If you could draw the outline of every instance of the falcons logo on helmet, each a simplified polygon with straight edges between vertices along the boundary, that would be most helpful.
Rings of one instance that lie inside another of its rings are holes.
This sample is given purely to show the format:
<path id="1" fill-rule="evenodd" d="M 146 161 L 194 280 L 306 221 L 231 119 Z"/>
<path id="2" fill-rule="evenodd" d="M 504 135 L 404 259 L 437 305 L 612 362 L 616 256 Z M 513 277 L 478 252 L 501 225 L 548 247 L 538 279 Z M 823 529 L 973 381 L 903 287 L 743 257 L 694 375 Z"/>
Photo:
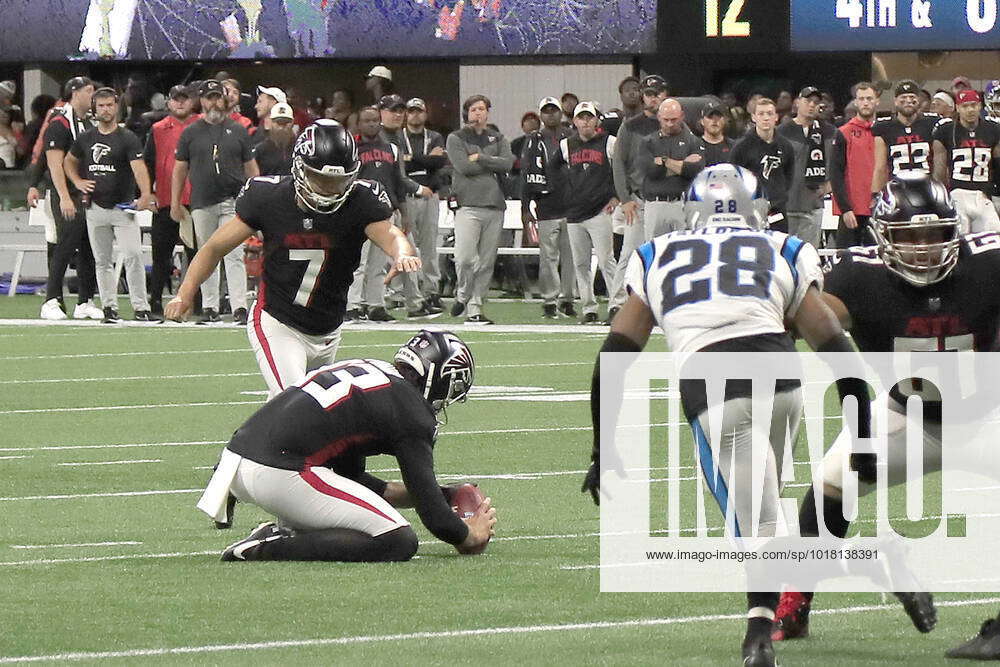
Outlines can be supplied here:
<path id="1" fill-rule="evenodd" d="M 315 127 L 311 125 L 302 132 L 297 141 L 295 147 L 295 151 L 297 154 L 310 157 L 315 155 L 316 146 L 315 139 Z"/>

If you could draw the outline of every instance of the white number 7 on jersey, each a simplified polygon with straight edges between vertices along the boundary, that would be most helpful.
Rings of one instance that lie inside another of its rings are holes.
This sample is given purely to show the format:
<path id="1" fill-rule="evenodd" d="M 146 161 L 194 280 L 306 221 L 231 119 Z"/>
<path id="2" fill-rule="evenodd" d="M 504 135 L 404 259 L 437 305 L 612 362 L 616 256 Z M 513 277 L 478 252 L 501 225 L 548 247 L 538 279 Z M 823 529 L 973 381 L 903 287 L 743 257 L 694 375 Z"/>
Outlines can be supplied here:
<path id="1" fill-rule="evenodd" d="M 288 252 L 290 261 L 304 261 L 308 262 L 294 300 L 294 304 L 304 307 L 308 307 L 313 292 L 318 284 L 326 258 L 326 251 L 322 249 L 290 249 Z"/>

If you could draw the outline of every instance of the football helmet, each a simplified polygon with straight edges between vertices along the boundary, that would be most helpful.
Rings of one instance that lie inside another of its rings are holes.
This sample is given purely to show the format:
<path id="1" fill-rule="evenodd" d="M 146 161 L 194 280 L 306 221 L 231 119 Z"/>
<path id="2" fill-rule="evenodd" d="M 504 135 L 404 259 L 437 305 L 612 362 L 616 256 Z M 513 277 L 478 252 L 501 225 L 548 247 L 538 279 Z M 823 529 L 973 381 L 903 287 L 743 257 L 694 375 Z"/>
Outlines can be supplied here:
<path id="1" fill-rule="evenodd" d="M 876 197 L 872 211 L 871 226 L 878 245 L 878 252 L 886 267 L 913 285 L 924 286 L 936 283 L 946 278 L 958 261 L 961 238 L 960 225 L 956 209 L 945 187 L 921 170 L 906 170 L 896 173 Z"/>
<path id="2" fill-rule="evenodd" d="M 304 129 L 297 139 L 293 149 L 291 172 L 297 197 L 304 206 L 315 213 L 328 214 L 337 210 L 346 200 L 355 182 L 361 166 L 354 138 L 346 128 L 334 120 L 319 119 Z"/>
<path id="3" fill-rule="evenodd" d="M 712 225 L 744 225 L 760 230 L 764 225 L 762 210 L 763 192 L 758 180 L 748 169 L 729 164 L 719 164 L 705 168 L 692 181 L 684 196 L 684 213 L 689 227 L 696 229 Z"/>
<path id="4" fill-rule="evenodd" d="M 1000 118 L 1000 80 L 992 80 L 984 87 L 983 99 L 988 115 L 994 118 Z"/>
<path id="5" fill-rule="evenodd" d="M 418 378 L 418 387 L 423 395 L 430 403 L 435 413 L 442 412 L 450 403 L 466 401 L 474 380 L 475 362 L 472 354 L 467 345 L 455 334 L 445 331 L 434 331 L 423 329 L 397 351 L 393 362 L 415 370 Z"/>

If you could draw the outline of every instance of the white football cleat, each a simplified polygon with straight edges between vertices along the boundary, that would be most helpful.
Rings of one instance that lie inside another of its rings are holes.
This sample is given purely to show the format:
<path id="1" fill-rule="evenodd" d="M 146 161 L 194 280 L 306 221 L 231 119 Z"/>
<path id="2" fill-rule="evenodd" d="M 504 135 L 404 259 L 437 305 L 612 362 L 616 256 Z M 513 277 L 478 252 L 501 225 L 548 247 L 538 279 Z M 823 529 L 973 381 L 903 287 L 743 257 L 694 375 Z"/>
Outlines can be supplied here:
<path id="1" fill-rule="evenodd" d="M 101 320 L 105 317 L 103 311 L 91 300 L 84 303 L 78 304 L 74 310 L 74 319 L 88 319 Z"/>
<path id="2" fill-rule="evenodd" d="M 53 298 L 44 302 L 40 311 L 40 318 L 47 320 L 63 320 L 67 319 L 67 315 L 57 299 Z"/>

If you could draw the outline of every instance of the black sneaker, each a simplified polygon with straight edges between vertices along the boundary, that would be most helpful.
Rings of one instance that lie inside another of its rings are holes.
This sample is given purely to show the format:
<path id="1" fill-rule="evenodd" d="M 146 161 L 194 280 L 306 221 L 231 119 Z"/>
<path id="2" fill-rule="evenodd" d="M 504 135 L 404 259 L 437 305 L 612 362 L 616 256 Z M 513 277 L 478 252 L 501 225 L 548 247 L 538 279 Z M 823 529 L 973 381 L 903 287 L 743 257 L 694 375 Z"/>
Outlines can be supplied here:
<path id="1" fill-rule="evenodd" d="M 611 325 L 614 318 L 618 313 L 620 311 L 620 307 L 615 306 L 610 308 L 609 307 L 608 316 L 604 323 L 606 325 Z"/>
<path id="2" fill-rule="evenodd" d="M 237 499 L 234 495 L 230 493 L 227 499 L 226 516 L 226 520 L 221 522 L 217 521 L 214 522 L 216 529 L 222 530 L 231 528 L 232 526 Z"/>
<path id="3" fill-rule="evenodd" d="M 929 593 L 894 592 L 894 594 L 903 605 L 904 609 L 919 632 L 924 633 L 930 632 L 935 627 L 937 620 L 936 608 L 933 602 L 933 596 Z"/>
<path id="4" fill-rule="evenodd" d="M 370 321 L 379 322 L 389 322 L 396 321 L 396 318 L 389 314 L 385 308 L 381 306 L 375 306 L 370 308 L 367 315 L 367 319 Z"/>
<path id="5" fill-rule="evenodd" d="M 204 325 L 212 323 L 220 322 L 221 318 L 217 310 L 210 308 L 204 308 L 202 318 L 197 324 Z"/>
<path id="6" fill-rule="evenodd" d="M 163 313 L 162 300 L 150 300 L 150 312 L 159 319 L 162 318 Z"/>
<path id="7" fill-rule="evenodd" d="M 432 307 L 426 304 L 416 311 L 411 311 L 407 312 L 407 319 L 435 318 L 442 314 L 442 309 Z"/>
<path id="8" fill-rule="evenodd" d="M 247 308 L 237 308 L 233 314 L 233 320 L 234 324 L 241 326 L 246 326 L 248 319 Z"/>
<path id="9" fill-rule="evenodd" d="M 433 294 L 426 298 L 425 304 L 427 306 L 440 309 L 442 313 L 444 309 L 441 299 L 440 295 Z"/>
<path id="10" fill-rule="evenodd" d="M 480 324 L 487 325 L 494 324 L 494 322 L 486 317 L 482 314 L 477 314 L 466 318 L 465 323 L 468 324 Z"/>
<path id="11" fill-rule="evenodd" d="M 769 637 L 765 636 L 745 640 L 742 649 L 743 667 L 776 667 L 776 662 L 772 644 Z"/>
<path id="12" fill-rule="evenodd" d="M 280 528 L 273 522 L 267 522 L 261 524 L 247 537 L 227 547 L 221 556 L 221 560 L 226 562 L 259 560 L 259 547 L 266 543 L 285 538 L 291 535 L 291 531 Z"/>
<path id="13" fill-rule="evenodd" d="M 360 321 L 368 318 L 358 309 L 350 309 L 345 312 L 344 321 L 347 322 L 355 322 Z"/>
<path id="14" fill-rule="evenodd" d="M 596 312 L 590 312 L 584 314 L 583 318 L 581 319 L 580 323 L 586 325 L 596 325 L 600 323 Z"/>
<path id="15" fill-rule="evenodd" d="M 954 658 L 976 660 L 995 660 L 1000 659 L 1000 623 L 994 618 L 990 618 L 983 623 L 978 634 L 962 644 L 947 651 L 944 655 L 949 658 Z"/>
<path id="16" fill-rule="evenodd" d="M 114 308 L 109 306 L 103 308 L 103 318 L 102 323 L 107 324 L 115 324 L 121 322 L 118 312 Z"/>
<path id="17" fill-rule="evenodd" d="M 466 305 L 456 299 L 452 306 L 450 310 L 450 315 L 453 317 L 458 317 L 462 315 L 465 310 Z"/>
<path id="18" fill-rule="evenodd" d="M 568 317 L 576 317 L 577 315 L 573 303 L 568 301 L 566 301 L 559 304 L 558 310 L 564 315 Z"/>
<path id="19" fill-rule="evenodd" d="M 547 319 L 558 319 L 558 313 L 555 304 L 543 304 L 543 317 Z"/>
<path id="20" fill-rule="evenodd" d="M 151 310 L 139 310 L 134 312 L 134 319 L 137 321 L 147 321 L 145 322 L 157 321 L 157 318 L 153 316 Z"/>

